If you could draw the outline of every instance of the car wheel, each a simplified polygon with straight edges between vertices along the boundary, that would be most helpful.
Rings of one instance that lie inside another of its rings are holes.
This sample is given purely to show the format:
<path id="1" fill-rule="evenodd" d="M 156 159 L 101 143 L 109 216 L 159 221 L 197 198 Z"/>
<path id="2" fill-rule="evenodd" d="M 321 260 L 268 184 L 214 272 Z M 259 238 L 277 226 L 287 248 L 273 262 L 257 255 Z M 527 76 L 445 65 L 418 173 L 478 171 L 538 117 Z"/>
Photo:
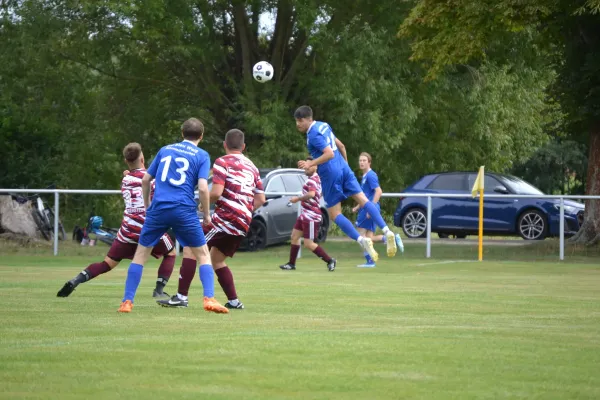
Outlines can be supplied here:
<path id="1" fill-rule="evenodd" d="M 246 246 L 248 251 L 256 251 L 262 249 L 266 247 L 267 237 L 267 232 L 266 225 L 260 220 L 255 219 L 251 222 L 247 236 Z"/>
<path id="2" fill-rule="evenodd" d="M 319 243 L 323 243 L 326 241 L 328 233 L 329 225 L 329 218 L 327 215 L 323 214 L 321 223 L 317 234 L 317 238 L 316 242 Z"/>
<path id="3" fill-rule="evenodd" d="M 467 235 L 465 234 L 458 234 L 454 236 L 458 239 L 466 239 Z"/>
<path id="4" fill-rule="evenodd" d="M 438 237 L 441 239 L 445 239 L 449 238 L 450 235 L 446 233 L 438 233 Z"/>
<path id="5" fill-rule="evenodd" d="M 546 237 L 548 229 L 545 216 L 540 212 L 536 210 L 527 210 L 518 218 L 518 232 L 523 239 L 528 240 L 542 240 Z"/>
<path id="6" fill-rule="evenodd" d="M 424 210 L 416 208 L 407 211 L 402 218 L 401 224 L 403 231 L 407 237 L 412 238 L 422 238 L 426 237 L 427 223 L 426 216 Z"/>

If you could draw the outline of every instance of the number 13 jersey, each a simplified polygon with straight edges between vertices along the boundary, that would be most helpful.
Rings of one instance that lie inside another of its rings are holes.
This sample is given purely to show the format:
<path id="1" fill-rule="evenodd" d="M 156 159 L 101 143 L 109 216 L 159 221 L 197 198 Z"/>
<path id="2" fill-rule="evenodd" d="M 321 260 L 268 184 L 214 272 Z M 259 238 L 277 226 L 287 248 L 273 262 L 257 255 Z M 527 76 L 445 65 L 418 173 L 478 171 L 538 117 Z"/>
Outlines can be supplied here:
<path id="1" fill-rule="evenodd" d="M 184 141 L 161 148 L 147 172 L 155 178 L 155 194 L 148 211 L 151 212 L 178 207 L 189 207 L 194 209 L 198 206 L 194 198 L 194 191 L 199 179 L 208 179 L 210 167 L 210 155 L 189 141 Z"/>

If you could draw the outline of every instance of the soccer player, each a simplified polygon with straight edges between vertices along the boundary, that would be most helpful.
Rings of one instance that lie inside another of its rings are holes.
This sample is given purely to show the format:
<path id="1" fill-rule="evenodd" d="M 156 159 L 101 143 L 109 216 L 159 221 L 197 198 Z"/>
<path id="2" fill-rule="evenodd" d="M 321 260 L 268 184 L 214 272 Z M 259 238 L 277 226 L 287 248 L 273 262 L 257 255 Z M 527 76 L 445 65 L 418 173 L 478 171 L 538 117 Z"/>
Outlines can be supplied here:
<path id="1" fill-rule="evenodd" d="M 208 153 L 197 146 L 203 137 L 204 129 L 202 122 L 194 118 L 190 118 L 182 124 L 183 141 L 161 148 L 142 179 L 143 199 L 147 210 L 146 219 L 141 231 L 138 247 L 128 270 L 123 300 L 118 311 L 124 313 L 132 312 L 134 298 L 142 276 L 143 267 L 151 251 L 151 247 L 157 244 L 164 233 L 172 228 L 178 241 L 184 246 L 188 246 L 200 264 L 199 274 L 204 290 L 204 310 L 218 313 L 228 313 L 228 309 L 219 304 L 214 298 L 214 276 L 209 254 L 202 228 L 196 213 L 196 203 L 194 199 L 194 190 L 197 183 L 202 208 L 209 210 L 209 194 L 207 180 L 211 161 Z M 156 189 L 151 204 L 149 198 L 150 182 L 155 178 Z M 206 215 L 204 221 L 207 225 L 211 223 L 210 215 Z"/>
<path id="2" fill-rule="evenodd" d="M 216 203 L 211 224 L 204 224 L 204 231 L 209 249 L 213 267 L 219 282 L 229 301 L 224 305 L 229 309 L 243 309 L 244 305 L 238 298 L 232 273 L 226 262 L 227 257 L 233 257 L 247 233 L 252 219 L 253 211 L 265 203 L 265 198 L 263 186 L 259 172 L 251 160 L 242 154 L 245 148 L 244 133 L 236 128 L 226 132 L 224 144 L 226 155 L 219 158 L 214 162 L 212 188 L 210 194 L 210 201 Z M 179 284 L 178 293 L 169 300 L 156 301 L 161 305 L 167 307 L 187 307 L 187 292 L 193 278 L 193 271 L 186 272 L 182 263 Z M 208 207 L 203 207 L 205 221 L 210 212 Z M 184 247 L 184 261 L 192 257 Z"/>
<path id="3" fill-rule="evenodd" d="M 376 225 L 381 228 L 387 239 L 387 253 L 390 258 L 396 254 L 397 248 L 393 233 L 387 226 L 375 204 L 369 201 L 362 191 L 354 174 L 347 162 L 347 158 L 344 144 L 335 136 L 328 123 L 313 120 L 313 110 L 307 105 L 297 108 L 294 114 L 297 129 L 307 135 L 307 148 L 313 160 L 302 160 L 297 163 L 299 168 L 307 169 L 313 166 L 318 166 L 318 173 L 321 179 L 323 191 L 323 195 L 330 217 L 341 229 L 344 233 L 357 242 L 371 257 L 374 261 L 378 261 L 378 255 L 374 248 L 371 239 L 361 236 L 350 221 L 341 213 L 341 202 L 349 197 L 353 197 L 371 216 L 374 220 Z"/>
<path id="4" fill-rule="evenodd" d="M 302 237 L 304 237 L 304 247 L 312 252 L 326 263 L 329 271 L 334 271 L 336 266 L 336 259 L 330 257 L 323 248 L 313 241 L 317 236 L 322 218 L 319 204 L 322 194 L 321 183 L 316 166 L 312 166 L 304 171 L 308 177 L 302 189 L 302 196 L 298 197 L 292 197 L 289 202 L 294 203 L 300 202 L 301 213 L 296 222 L 291 235 L 291 242 L 290 257 L 288 263 L 280 266 L 281 270 L 296 270 L 295 264 L 299 252 Z M 312 160 L 311 156 L 305 160 Z"/>
<path id="5" fill-rule="evenodd" d="M 382 192 L 376 172 L 371 169 L 371 165 L 372 159 L 370 153 L 362 152 L 359 157 L 359 167 L 362 173 L 361 187 L 363 192 L 369 201 L 376 205 L 379 210 L 379 202 Z M 373 219 L 365 210 L 358 205 L 351 210 L 358 213 L 356 224 L 358 232 L 363 236 L 370 238 L 374 241 L 381 241 L 385 243 L 387 239 L 385 235 L 374 236 L 377 227 Z M 365 264 L 358 265 L 358 267 L 376 267 L 375 262 L 367 252 L 364 252 L 366 260 Z M 396 233 L 394 237 L 397 246 L 402 253 L 404 248 L 400 236 Z"/>
<path id="6" fill-rule="evenodd" d="M 68 297 L 80 283 L 84 283 L 114 269 L 122 259 L 132 259 L 136 251 L 141 230 L 145 220 L 146 211 L 144 205 L 142 194 L 142 178 L 146 171 L 144 164 L 144 157 L 141 147 L 138 143 L 130 143 L 123 149 L 123 155 L 129 170 L 122 180 L 121 190 L 125 205 L 123 219 L 116 238 L 113 242 L 103 262 L 91 264 L 70 281 L 66 282 L 57 294 L 58 297 Z M 155 298 L 169 297 L 163 290 L 173 271 L 176 255 L 173 243 L 169 236 L 164 234 L 150 253 L 156 258 L 163 257 L 162 261 L 159 267 L 157 281 L 153 294 Z"/>

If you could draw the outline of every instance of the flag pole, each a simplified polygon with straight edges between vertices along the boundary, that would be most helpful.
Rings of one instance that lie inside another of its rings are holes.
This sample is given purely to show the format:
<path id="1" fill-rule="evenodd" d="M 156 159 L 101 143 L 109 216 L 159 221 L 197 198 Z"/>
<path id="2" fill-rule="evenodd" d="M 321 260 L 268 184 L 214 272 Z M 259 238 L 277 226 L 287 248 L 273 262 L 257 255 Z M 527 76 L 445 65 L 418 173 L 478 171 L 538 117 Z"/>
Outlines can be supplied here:
<path id="1" fill-rule="evenodd" d="M 480 195 L 479 200 L 479 246 L 478 261 L 482 261 L 483 257 L 483 217 L 484 195 L 484 191 L 485 190 L 481 189 L 479 191 Z"/>

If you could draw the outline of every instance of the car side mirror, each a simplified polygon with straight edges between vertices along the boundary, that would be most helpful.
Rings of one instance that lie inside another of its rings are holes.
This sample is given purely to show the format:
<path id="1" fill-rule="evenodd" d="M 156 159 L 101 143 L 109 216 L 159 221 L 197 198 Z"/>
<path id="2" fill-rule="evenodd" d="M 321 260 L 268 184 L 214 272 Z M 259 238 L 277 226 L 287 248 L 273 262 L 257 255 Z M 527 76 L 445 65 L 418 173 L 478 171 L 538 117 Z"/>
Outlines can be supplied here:
<path id="1" fill-rule="evenodd" d="M 494 188 L 494 192 L 502 194 L 509 194 L 509 192 L 506 187 L 499 185 Z"/>

